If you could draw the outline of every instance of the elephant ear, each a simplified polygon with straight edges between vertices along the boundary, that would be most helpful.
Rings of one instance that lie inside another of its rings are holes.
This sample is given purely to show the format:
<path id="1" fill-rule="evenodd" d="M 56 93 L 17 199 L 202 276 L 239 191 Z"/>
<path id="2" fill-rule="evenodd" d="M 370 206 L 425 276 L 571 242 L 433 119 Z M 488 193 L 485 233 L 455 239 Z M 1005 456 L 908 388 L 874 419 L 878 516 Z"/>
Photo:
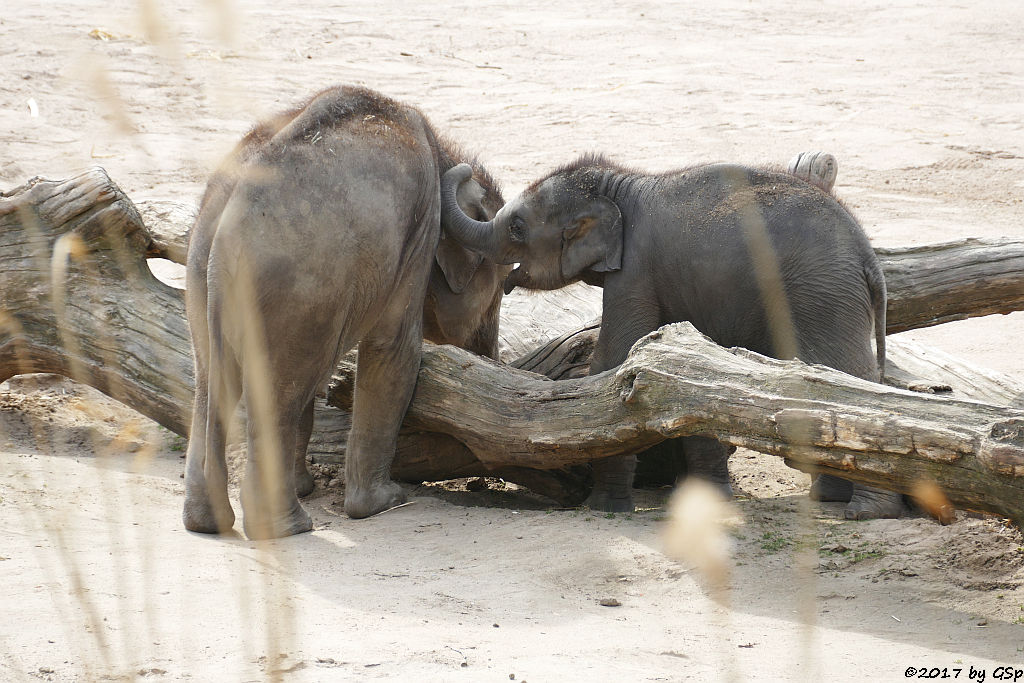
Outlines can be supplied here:
<path id="1" fill-rule="evenodd" d="M 450 289 L 456 294 L 460 294 L 465 290 L 483 259 L 483 256 L 464 248 L 456 241 L 443 232 L 436 252 L 435 258 L 443 273 Z"/>
<path id="2" fill-rule="evenodd" d="M 443 273 L 450 289 L 456 294 L 460 294 L 465 290 L 483 259 L 483 256 L 462 246 L 458 241 L 447 235 L 442 222 L 442 232 L 435 258 Z M 491 218 L 483 207 L 484 189 L 477 181 L 471 178 L 460 185 L 455 198 L 462 212 L 476 220 L 486 221 Z"/>
<path id="3" fill-rule="evenodd" d="M 604 196 L 597 196 L 590 199 L 585 207 L 574 218 L 568 227 L 563 230 L 561 262 L 562 275 L 567 280 L 575 278 L 584 270 L 590 270 L 596 272 L 610 272 L 620 270 L 621 266 L 623 241 L 621 212 L 614 202 Z"/>

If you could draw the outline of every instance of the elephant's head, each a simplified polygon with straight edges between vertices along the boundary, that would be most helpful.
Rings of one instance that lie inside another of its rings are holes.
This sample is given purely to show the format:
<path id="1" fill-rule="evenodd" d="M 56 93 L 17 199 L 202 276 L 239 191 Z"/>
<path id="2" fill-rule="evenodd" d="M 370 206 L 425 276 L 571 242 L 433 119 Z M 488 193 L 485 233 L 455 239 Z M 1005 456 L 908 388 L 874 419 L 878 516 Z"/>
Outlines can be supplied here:
<path id="1" fill-rule="evenodd" d="M 620 270 L 622 255 L 622 219 L 618 206 L 607 197 L 580 187 L 568 175 L 555 173 L 530 187 L 514 200 L 505 205 L 490 221 L 477 220 L 460 209 L 458 199 L 459 188 L 472 175 L 470 167 L 464 164 L 451 168 L 442 179 L 442 220 L 449 234 L 466 247 L 497 263 L 520 265 L 505 279 L 505 293 L 517 286 L 533 289 L 556 289 L 591 275 Z"/>

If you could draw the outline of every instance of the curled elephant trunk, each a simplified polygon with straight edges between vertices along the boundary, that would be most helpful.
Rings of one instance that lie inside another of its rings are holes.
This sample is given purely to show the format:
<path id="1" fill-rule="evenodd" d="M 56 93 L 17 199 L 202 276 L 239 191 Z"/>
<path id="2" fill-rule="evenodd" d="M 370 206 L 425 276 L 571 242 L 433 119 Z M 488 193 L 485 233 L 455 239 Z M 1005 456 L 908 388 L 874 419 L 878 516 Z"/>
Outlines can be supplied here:
<path id="1" fill-rule="evenodd" d="M 494 234 L 493 222 L 480 222 L 465 214 L 458 203 L 457 196 L 459 187 L 472 176 L 472 168 L 464 163 L 451 168 L 441 179 L 441 211 L 442 223 L 449 235 L 466 248 L 481 254 L 493 261 L 499 262 L 497 241 Z"/>

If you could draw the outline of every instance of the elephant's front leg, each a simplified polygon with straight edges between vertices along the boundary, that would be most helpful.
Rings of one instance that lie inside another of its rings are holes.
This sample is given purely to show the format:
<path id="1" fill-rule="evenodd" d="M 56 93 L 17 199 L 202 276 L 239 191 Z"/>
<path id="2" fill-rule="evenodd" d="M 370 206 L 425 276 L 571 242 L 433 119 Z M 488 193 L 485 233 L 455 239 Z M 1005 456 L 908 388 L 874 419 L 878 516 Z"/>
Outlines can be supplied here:
<path id="1" fill-rule="evenodd" d="M 584 503 L 592 510 L 606 512 L 634 512 L 635 506 L 632 495 L 632 489 L 637 460 L 635 454 L 606 457 L 592 462 L 594 485 L 592 492 Z"/>
<path id="2" fill-rule="evenodd" d="M 351 518 L 364 518 L 405 502 L 406 496 L 402 489 L 390 479 L 390 468 L 394 457 L 399 429 L 411 399 L 422 356 L 420 324 L 409 323 L 399 326 L 394 339 L 364 339 L 359 345 L 351 429 L 346 452 L 345 477 L 345 511 Z"/>
<path id="3" fill-rule="evenodd" d="M 631 308 L 627 310 L 618 301 L 612 306 L 609 300 L 610 288 L 606 282 L 603 322 L 591 361 L 590 374 L 594 375 L 617 366 L 623 362 L 633 344 L 641 337 L 659 326 L 656 310 L 631 298 Z M 635 453 L 605 458 L 592 462 L 594 483 L 593 491 L 584 503 L 593 510 L 608 512 L 632 512 L 635 508 L 632 492 L 637 460 Z"/>

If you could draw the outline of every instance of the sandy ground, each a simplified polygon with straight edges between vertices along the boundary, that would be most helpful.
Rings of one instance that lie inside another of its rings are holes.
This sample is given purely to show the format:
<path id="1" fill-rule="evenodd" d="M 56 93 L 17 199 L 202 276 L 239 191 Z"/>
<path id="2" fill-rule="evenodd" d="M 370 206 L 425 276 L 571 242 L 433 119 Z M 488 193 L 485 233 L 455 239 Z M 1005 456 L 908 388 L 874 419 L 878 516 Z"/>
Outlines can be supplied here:
<path id="1" fill-rule="evenodd" d="M 855 523 L 842 521 L 839 505 L 808 505 L 805 477 L 769 457 L 741 451 L 732 460 L 737 498 L 725 532 L 731 544 L 729 591 L 717 603 L 696 570 L 663 554 L 667 492 L 643 492 L 641 511 L 610 517 L 579 510 L 560 510 L 496 482 L 472 494 L 455 485 L 411 489 L 414 504 L 362 522 L 341 514 L 342 490 L 321 485 L 308 504 L 316 525 L 314 533 L 267 544 L 189 534 L 181 527 L 183 441 L 94 392 L 54 378 L 17 378 L 0 386 L 0 680 L 330 681 L 375 679 L 450 681 L 904 680 L 908 673 L 991 680 L 1024 663 L 1024 538 L 999 520 L 968 517 L 944 528 L 925 518 Z M 1024 235 L 1024 110 L 1024 6 L 1014 1 L 861 3 L 859 9 L 818 1 L 682 3 L 494 3 L 378 3 L 83 0 L 75 3 L 9 2 L 0 13 L 0 188 L 14 187 L 35 174 L 57 179 L 98 163 L 135 199 L 197 200 L 212 167 L 254 120 L 333 82 L 361 83 L 420 106 L 442 130 L 476 150 L 512 196 L 542 171 L 592 149 L 653 170 L 699 161 L 780 162 L 804 150 L 827 149 L 841 160 L 838 190 L 878 245 L 918 244 L 965 236 Z M 907 335 L 1024 381 L 1020 349 L 1024 314 L 947 324 Z"/>

